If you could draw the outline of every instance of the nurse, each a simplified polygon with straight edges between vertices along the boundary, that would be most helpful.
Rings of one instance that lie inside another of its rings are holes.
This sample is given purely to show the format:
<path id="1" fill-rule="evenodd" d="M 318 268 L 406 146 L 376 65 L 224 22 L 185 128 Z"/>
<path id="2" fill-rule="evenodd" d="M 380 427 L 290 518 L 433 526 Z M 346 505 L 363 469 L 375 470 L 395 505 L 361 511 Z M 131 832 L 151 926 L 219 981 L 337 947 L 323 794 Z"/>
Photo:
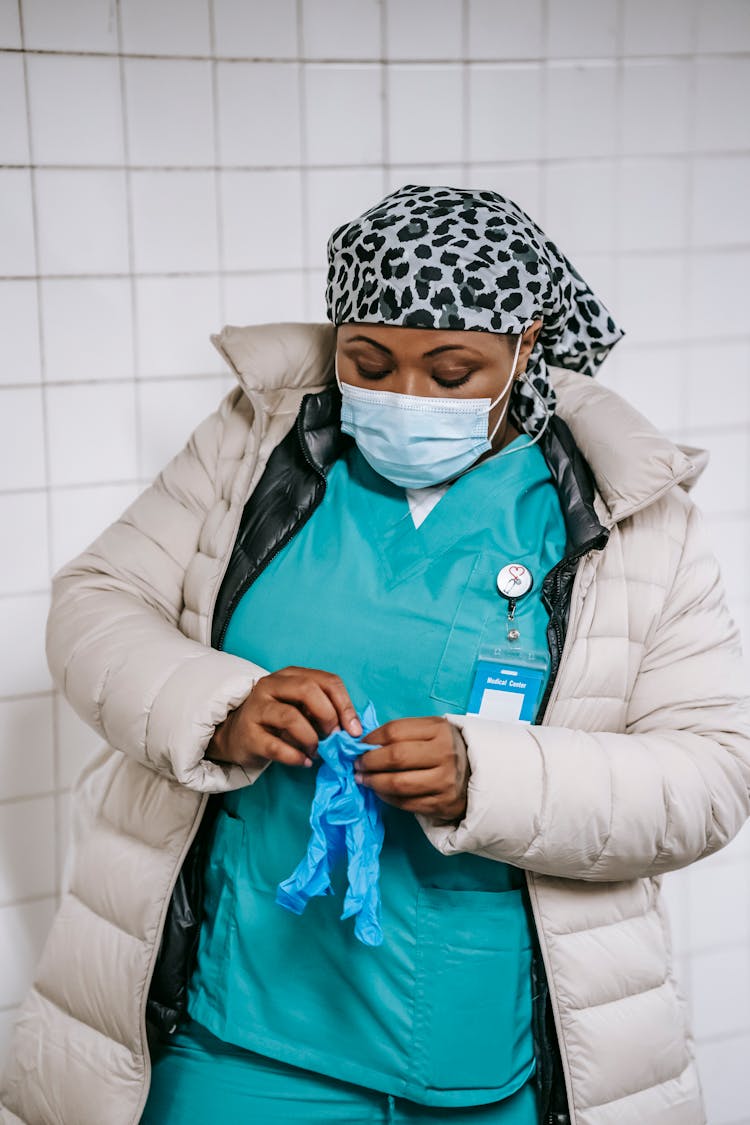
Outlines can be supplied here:
<path id="1" fill-rule="evenodd" d="M 523 871 L 476 854 L 444 855 L 429 842 L 415 814 L 458 825 L 465 813 L 470 775 L 465 741 L 448 716 L 470 712 L 527 722 L 535 720 L 550 673 L 544 581 L 566 554 L 566 522 L 554 480 L 560 455 L 549 454 L 554 400 L 543 359 L 555 340 L 559 360 L 591 374 L 622 333 L 569 264 L 516 206 L 499 198 L 409 187 L 334 233 L 329 243 L 328 314 L 338 327 L 334 384 L 326 396 L 341 421 L 321 468 L 325 487 L 308 517 L 254 579 L 233 596 L 220 647 L 272 671 L 216 731 L 208 754 L 217 761 L 251 764 L 263 757 L 274 762 L 253 785 L 226 795 L 216 821 L 206 871 L 204 918 L 189 999 L 190 1022 L 156 1063 L 146 1122 L 181 1122 L 204 1098 L 228 1120 L 280 1121 L 443 1120 L 532 1125 L 550 1089 L 539 1090 L 533 1024 L 532 937 Z M 383 944 L 365 946 L 341 920 L 341 892 L 310 901 L 301 917 L 280 909 L 275 894 L 307 846 L 318 740 L 340 725 L 356 736 L 367 701 L 373 702 L 382 725 L 367 735 L 356 778 L 382 800 L 384 839 L 380 860 Z"/>

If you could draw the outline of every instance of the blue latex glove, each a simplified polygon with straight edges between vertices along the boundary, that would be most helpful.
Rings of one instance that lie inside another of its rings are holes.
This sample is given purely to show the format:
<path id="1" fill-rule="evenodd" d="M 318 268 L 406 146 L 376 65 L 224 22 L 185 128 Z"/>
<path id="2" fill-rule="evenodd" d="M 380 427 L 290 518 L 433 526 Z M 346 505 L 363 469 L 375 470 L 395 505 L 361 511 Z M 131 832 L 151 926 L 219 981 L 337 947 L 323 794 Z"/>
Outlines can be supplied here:
<path id="1" fill-rule="evenodd" d="M 379 857 L 384 835 L 379 799 L 373 791 L 354 782 L 354 761 L 373 746 L 361 744 L 361 738 L 379 726 L 374 707 L 370 702 L 361 716 L 362 734 L 358 740 L 341 729 L 319 743 L 318 749 L 322 762 L 318 771 L 310 818 L 312 832 L 306 854 L 290 877 L 278 884 L 276 903 L 298 914 L 302 913 L 309 899 L 314 896 L 334 893 L 331 883 L 331 869 L 339 857 L 347 856 L 348 888 L 345 896 L 342 920 L 355 915 L 354 935 L 367 946 L 380 945 L 383 939 L 380 920 Z"/>

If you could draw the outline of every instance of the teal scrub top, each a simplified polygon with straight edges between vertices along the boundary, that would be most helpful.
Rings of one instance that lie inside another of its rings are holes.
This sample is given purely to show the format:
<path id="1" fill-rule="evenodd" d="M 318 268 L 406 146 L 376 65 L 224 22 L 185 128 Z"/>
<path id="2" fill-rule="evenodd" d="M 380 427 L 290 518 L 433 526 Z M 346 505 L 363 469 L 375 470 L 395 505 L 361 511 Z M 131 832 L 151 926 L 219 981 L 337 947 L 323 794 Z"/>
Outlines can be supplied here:
<path id="1" fill-rule="evenodd" d="M 428 1105 L 478 1105 L 509 1097 L 534 1071 L 530 972 L 531 944 L 522 870 L 469 853 L 445 857 L 430 844 L 413 814 L 382 803 L 385 837 L 380 861 L 383 945 L 367 947 L 354 938 L 352 920 L 340 921 L 346 878 L 343 868 L 334 875 L 335 894 L 312 899 L 301 916 L 275 904 L 276 888 L 293 870 L 307 848 L 316 771 L 272 762 L 253 785 L 226 795 L 218 814 L 206 870 L 205 913 L 189 998 L 190 1015 L 220 1038 L 285 1062 Z M 539 447 L 488 459 L 455 481 L 419 527 L 415 527 L 404 490 L 377 475 L 353 445 L 331 468 L 324 497 L 312 516 L 244 594 L 231 617 L 223 648 L 273 671 L 292 664 L 323 669 L 340 675 L 359 711 L 371 698 L 381 723 L 396 718 L 466 712 L 480 646 L 504 640 L 507 606 L 496 590 L 496 574 L 507 563 L 520 562 L 535 576 L 533 591 L 517 603 L 515 622 L 527 643 L 546 653 L 547 613 L 539 599 L 543 577 L 565 553 L 565 530 L 556 490 Z"/>

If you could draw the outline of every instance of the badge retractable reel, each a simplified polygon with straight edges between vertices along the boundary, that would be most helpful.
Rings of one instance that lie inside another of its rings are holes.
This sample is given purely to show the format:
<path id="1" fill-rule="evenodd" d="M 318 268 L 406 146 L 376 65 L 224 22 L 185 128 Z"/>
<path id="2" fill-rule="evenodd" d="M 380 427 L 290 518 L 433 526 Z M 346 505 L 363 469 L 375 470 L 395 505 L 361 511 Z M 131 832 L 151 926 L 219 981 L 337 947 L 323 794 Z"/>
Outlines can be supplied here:
<path id="1" fill-rule="evenodd" d="M 541 699 L 549 666 L 549 653 L 535 650 L 524 635 L 516 616 L 517 604 L 531 592 L 534 584 L 533 576 L 527 567 L 519 563 L 512 563 L 505 566 L 498 572 L 496 580 L 498 592 L 506 604 L 505 635 L 498 638 L 497 643 L 481 644 L 468 708 L 468 712 L 499 721 L 533 722 Z"/>

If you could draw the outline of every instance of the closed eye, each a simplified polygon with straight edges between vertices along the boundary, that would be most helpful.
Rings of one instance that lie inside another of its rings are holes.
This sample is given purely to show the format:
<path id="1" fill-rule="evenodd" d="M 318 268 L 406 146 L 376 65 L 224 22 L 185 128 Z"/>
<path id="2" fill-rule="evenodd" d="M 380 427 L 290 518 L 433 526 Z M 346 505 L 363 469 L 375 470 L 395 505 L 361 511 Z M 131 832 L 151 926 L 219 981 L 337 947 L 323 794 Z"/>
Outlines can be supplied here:
<path id="1" fill-rule="evenodd" d="M 441 386 L 448 388 L 453 388 L 461 386 L 469 380 L 475 369 L 456 379 L 452 380 L 446 380 L 436 375 L 433 375 L 433 379 Z"/>
<path id="2" fill-rule="evenodd" d="M 390 370 L 386 370 L 374 371 L 363 368 L 358 364 L 356 364 L 357 371 L 360 377 L 371 380 L 381 380 L 393 372 Z"/>

